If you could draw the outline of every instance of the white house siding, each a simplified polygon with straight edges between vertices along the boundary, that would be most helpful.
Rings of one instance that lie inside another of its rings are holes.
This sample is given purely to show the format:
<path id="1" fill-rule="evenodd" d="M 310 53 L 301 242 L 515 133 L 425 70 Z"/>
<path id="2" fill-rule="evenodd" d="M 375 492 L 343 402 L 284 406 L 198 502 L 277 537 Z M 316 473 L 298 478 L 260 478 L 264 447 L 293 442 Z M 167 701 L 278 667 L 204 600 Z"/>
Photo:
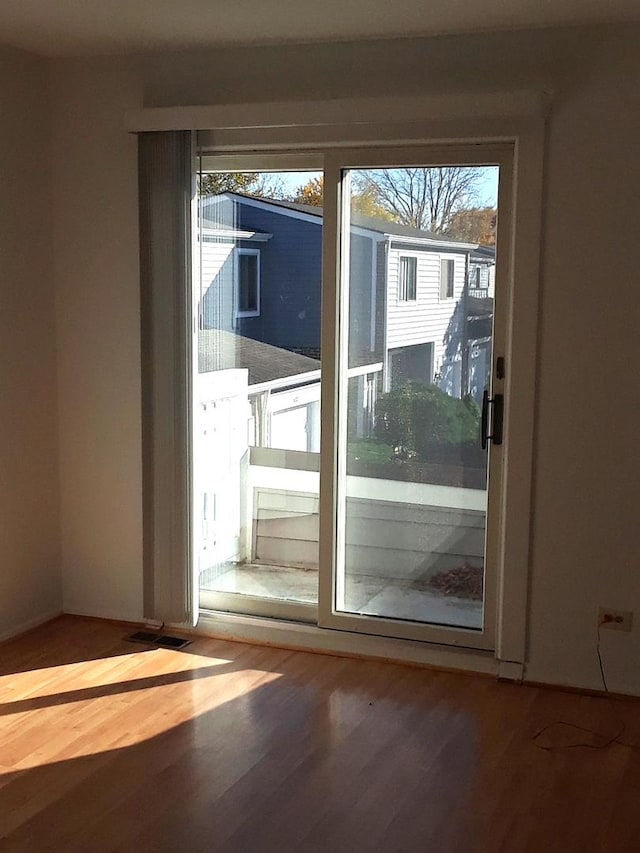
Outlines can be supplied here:
<path id="1" fill-rule="evenodd" d="M 227 238 L 212 238 L 205 235 L 201 250 L 200 292 L 200 308 L 203 313 L 204 328 L 214 328 L 230 331 L 234 329 L 234 291 L 233 252 L 236 242 Z"/>
<path id="2" fill-rule="evenodd" d="M 489 268 L 488 276 L 489 280 L 487 296 L 494 299 L 495 293 L 495 277 L 496 267 L 493 263 Z"/>
<path id="3" fill-rule="evenodd" d="M 495 263 L 485 264 L 479 264 L 472 259 L 470 273 L 470 295 L 477 297 L 488 297 L 493 298 L 495 294 Z M 477 272 L 480 268 L 480 283 L 477 282 Z"/>
<path id="4" fill-rule="evenodd" d="M 227 369 L 197 375 L 194 385 L 194 461 L 193 482 L 195 517 L 194 521 L 198 535 L 198 568 L 202 583 L 210 583 L 225 571 L 228 563 L 244 560 L 244 546 L 248 534 L 243 535 L 243 506 L 246 501 L 248 458 L 247 426 L 250 415 L 248 400 L 248 371 L 244 369 Z"/>
<path id="5" fill-rule="evenodd" d="M 422 490 L 423 500 L 418 504 L 363 498 L 347 498 L 347 518 L 345 524 L 347 574 L 409 581 L 429 578 L 436 572 L 458 567 L 467 563 L 477 566 L 483 566 L 485 515 L 483 511 L 453 506 L 440 506 L 426 503 L 431 492 L 437 493 L 438 488 L 423 484 L 415 485 L 414 491 Z M 318 517 L 317 494 L 273 488 L 255 488 L 254 499 L 254 562 L 271 565 L 315 568 L 318 564 Z M 364 484 L 368 494 L 386 488 L 387 481 L 356 478 Z M 463 496 L 467 490 L 454 489 Z"/>
<path id="6" fill-rule="evenodd" d="M 269 447 L 279 449 L 320 453 L 320 382 L 279 392 L 273 390 L 269 396 L 268 414 L 269 422 Z"/>
<path id="7" fill-rule="evenodd" d="M 456 323 L 456 306 L 460 314 L 460 304 L 465 282 L 466 258 L 465 253 L 443 252 L 396 248 L 392 243 L 388 256 L 387 321 L 387 349 L 433 342 L 434 373 L 440 371 L 445 354 L 447 337 Z M 400 302 L 398 298 L 399 260 L 400 256 L 413 256 L 417 258 L 417 297 L 415 302 Z M 454 297 L 450 299 L 440 299 L 440 272 L 441 260 L 454 260 Z"/>

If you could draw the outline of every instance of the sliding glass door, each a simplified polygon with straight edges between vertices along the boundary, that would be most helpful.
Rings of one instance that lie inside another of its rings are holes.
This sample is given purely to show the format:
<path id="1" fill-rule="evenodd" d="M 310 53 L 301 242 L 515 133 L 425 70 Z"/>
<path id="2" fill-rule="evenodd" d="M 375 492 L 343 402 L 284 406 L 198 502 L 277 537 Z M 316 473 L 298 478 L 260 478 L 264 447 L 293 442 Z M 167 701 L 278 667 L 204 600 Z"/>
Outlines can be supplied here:
<path id="1" fill-rule="evenodd" d="M 201 607 L 312 621 L 328 628 L 489 648 L 495 643 L 495 582 L 500 522 L 502 399 L 511 169 L 509 147 L 422 147 L 230 158 L 201 152 L 194 271 L 195 347 L 194 384 L 194 528 Z"/>
<path id="2" fill-rule="evenodd" d="M 315 621 L 318 583 L 318 515 L 321 381 L 320 336 L 322 209 L 294 201 L 306 188 L 321 185 L 322 171 L 301 168 L 314 160 L 298 163 L 275 157 L 279 169 L 220 167 L 215 158 L 200 158 L 194 249 L 194 314 L 197 318 L 193 392 L 194 414 L 195 533 L 201 606 Z"/>
<path id="3" fill-rule="evenodd" d="M 331 544 L 321 555 L 321 565 L 330 565 L 321 599 L 320 624 L 335 628 L 491 648 L 494 642 L 495 587 L 500 471 L 504 317 L 499 295 L 507 280 L 502 251 L 497 259 L 498 193 L 505 199 L 509 181 L 508 152 L 499 150 L 419 150 L 345 152 L 327 159 L 327 184 L 336 188 L 332 198 L 326 193 L 325 228 L 336 237 L 328 251 L 325 288 L 332 311 L 324 344 L 327 351 L 333 341 L 334 362 L 325 364 L 326 405 L 332 411 L 323 451 L 327 461 L 321 510 L 321 540 Z M 499 357 L 500 377 L 492 369 Z"/>

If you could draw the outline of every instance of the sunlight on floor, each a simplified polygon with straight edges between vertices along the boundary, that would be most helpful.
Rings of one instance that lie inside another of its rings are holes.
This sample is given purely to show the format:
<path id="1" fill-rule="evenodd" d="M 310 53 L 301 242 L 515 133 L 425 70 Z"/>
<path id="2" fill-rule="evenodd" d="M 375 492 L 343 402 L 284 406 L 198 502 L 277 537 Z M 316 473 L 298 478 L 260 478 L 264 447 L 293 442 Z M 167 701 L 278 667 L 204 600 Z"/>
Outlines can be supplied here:
<path id="1" fill-rule="evenodd" d="M 165 649 L 148 648 L 126 654 L 120 654 L 99 659 L 94 659 L 29 670 L 0 676 L 0 702 L 14 698 L 24 690 L 28 691 L 28 698 L 48 695 L 48 686 L 54 682 L 58 687 L 65 686 L 68 679 L 73 681 L 72 690 L 98 685 L 120 684 L 128 680 L 122 676 L 130 672 L 136 675 L 135 670 L 147 656 L 153 655 L 154 663 L 154 671 L 179 673 L 202 667 L 205 659 L 210 667 L 231 663 L 225 658 L 204 658 L 198 655 L 181 653 L 179 657 Z M 64 691 L 56 690 L 56 696 Z M 37 682 L 39 687 L 32 687 Z"/>
<path id="2" fill-rule="evenodd" d="M 249 668 L 238 671 L 230 660 L 162 649 L 156 649 L 0 676 L 0 741 L 3 745 L 0 776 L 66 759 L 94 755 L 144 742 L 280 678 L 280 673 Z M 99 737 L 100 748 L 96 749 L 96 727 L 112 734 Z"/>

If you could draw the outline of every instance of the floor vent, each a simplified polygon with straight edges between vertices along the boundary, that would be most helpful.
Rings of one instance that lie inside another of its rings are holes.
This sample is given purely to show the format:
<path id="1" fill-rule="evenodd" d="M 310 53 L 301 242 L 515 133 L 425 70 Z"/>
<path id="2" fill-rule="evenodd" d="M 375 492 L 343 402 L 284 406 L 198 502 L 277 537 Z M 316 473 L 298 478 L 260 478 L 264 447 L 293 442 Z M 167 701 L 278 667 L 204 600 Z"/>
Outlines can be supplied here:
<path id="1" fill-rule="evenodd" d="M 160 634 L 147 631 L 138 631 L 124 638 L 131 642 L 141 643 L 147 645 L 153 645 L 165 648 L 178 649 L 182 649 L 189 645 L 190 641 L 185 639 L 173 636 Z"/>
<path id="2" fill-rule="evenodd" d="M 156 645 L 168 648 L 177 649 L 181 649 L 190 644 L 190 641 L 182 638 L 168 635 L 164 635 L 155 640 Z"/>
<path id="3" fill-rule="evenodd" d="M 154 644 L 160 636 L 159 634 L 146 631 L 138 631 L 124 638 L 128 641 L 148 644 Z"/>

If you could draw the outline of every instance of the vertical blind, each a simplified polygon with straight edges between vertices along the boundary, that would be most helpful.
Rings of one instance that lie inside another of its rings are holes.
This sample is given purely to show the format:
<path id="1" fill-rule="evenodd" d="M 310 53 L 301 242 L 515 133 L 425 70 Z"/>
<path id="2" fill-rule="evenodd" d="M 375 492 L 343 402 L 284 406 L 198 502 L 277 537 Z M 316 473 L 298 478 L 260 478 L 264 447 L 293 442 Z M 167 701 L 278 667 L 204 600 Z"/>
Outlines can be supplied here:
<path id="1" fill-rule="evenodd" d="M 138 137 L 142 375 L 144 617 L 169 623 L 193 622 L 198 614 L 193 604 L 191 571 L 190 468 L 191 418 L 189 400 L 191 372 L 191 212 L 194 193 L 194 135 L 191 131 L 143 132 Z"/>

